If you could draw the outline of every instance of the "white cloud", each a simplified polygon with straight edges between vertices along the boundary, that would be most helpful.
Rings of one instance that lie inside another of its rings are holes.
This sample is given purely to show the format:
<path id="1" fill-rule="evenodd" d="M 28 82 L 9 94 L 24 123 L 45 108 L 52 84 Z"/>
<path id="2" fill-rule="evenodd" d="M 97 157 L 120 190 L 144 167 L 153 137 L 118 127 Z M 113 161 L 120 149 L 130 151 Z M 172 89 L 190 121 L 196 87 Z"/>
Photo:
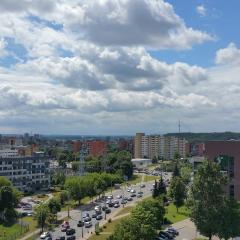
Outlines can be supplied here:
<path id="1" fill-rule="evenodd" d="M 226 48 L 220 49 L 216 52 L 216 55 L 215 60 L 216 64 L 229 64 L 240 63 L 240 50 L 234 43 L 230 43 Z"/>
<path id="2" fill-rule="evenodd" d="M 207 10 L 204 5 L 198 5 L 196 8 L 197 13 L 201 16 L 206 16 Z"/>
<path id="3" fill-rule="evenodd" d="M 6 46 L 7 46 L 7 42 L 2 38 L 0 40 L 0 58 L 6 56 L 7 55 Z"/>

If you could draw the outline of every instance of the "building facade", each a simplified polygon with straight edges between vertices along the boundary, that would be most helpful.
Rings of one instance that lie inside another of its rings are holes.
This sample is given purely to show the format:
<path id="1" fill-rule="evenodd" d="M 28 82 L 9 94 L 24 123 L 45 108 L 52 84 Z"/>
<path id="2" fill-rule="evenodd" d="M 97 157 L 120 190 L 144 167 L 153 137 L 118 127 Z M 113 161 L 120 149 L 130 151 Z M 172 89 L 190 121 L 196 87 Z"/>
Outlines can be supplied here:
<path id="1" fill-rule="evenodd" d="M 205 143 L 205 150 L 204 155 L 206 159 L 211 160 L 216 162 L 220 165 L 221 169 L 228 177 L 229 178 L 229 182 L 227 188 L 227 192 L 232 196 L 238 200 L 240 200 L 240 170 L 239 172 L 240 166 L 240 141 L 210 141 Z"/>
<path id="2" fill-rule="evenodd" d="M 44 153 L 38 152 L 33 155 L 34 156 L 28 157 L 17 156 L 13 157 L 4 157 L 0 158 L 0 176 L 4 176 L 8 178 L 12 181 L 13 185 L 23 191 L 32 191 L 49 188 L 50 184 L 50 179 L 49 166 L 50 162 L 49 158 L 44 156 Z"/>
<path id="3" fill-rule="evenodd" d="M 185 139 L 181 139 L 173 136 L 151 135 L 146 135 L 143 133 L 137 133 L 135 137 L 134 156 L 136 158 L 148 158 L 152 159 L 156 157 L 157 158 L 169 159 L 174 159 L 175 153 L 179 153 L 181 157 L 186 157 L 187 151 L 187 142 Z"/>

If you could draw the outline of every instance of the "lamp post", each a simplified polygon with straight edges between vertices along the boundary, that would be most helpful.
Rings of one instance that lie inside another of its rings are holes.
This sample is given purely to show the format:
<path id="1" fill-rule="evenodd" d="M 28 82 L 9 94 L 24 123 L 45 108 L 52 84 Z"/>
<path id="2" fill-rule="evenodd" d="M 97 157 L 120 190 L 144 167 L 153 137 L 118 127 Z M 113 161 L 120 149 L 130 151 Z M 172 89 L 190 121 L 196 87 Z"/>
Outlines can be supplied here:
<path id="1" fill-rule="evenodd" d="M 81 229 L 82 239 L 83 237 L 83 229 L 84 225 L 83 227 L 83 221 L 82 210 L 80 208 L 81 218 L 82 227 Z"/>

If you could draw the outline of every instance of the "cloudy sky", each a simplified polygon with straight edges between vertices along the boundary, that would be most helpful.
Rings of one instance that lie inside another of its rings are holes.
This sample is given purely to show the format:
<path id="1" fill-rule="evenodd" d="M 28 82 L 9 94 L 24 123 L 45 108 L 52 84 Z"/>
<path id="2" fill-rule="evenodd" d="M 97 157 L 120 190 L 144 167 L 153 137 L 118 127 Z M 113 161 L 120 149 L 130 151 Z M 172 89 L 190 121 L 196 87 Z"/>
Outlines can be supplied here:
<path id="1" fill-rule="evenodd" d="M 240 0 L 232 0 L 230 5 L 226 0 L 190 0 L 186 1 L 172 0 L 18 0 L 0 0 L 0 133 L 18 133 L 31 132 L 47 134 L 133 134 L 140 131 L 151 133 L 177 132 L 178 119 L 182 121 L 182 131 L 204 132 L 209 131 L 240 131 L 240 29 L 238 25 L 240 18 L 238 11 L 240 7 Z"/>

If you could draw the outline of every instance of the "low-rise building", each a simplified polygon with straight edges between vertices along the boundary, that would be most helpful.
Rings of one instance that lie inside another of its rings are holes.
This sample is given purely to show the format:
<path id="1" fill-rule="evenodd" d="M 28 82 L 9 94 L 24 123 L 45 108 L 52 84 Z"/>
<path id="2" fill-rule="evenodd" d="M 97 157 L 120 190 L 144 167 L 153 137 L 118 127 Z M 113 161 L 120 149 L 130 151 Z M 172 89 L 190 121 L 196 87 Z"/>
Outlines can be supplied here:
<path id="1" fill-rule="evenodd" d="M 0 158 L 0 176 L 4 176 L 8 178 L 12 181 L 13 185 L 23 191 L 32 191 L 49 188 L 50 184 L 49 163 L 49 158 L 45 156 L 43 152 L 36 152 L 30 157 L 14 156 L 16 157 L 4 157 Z"/>

